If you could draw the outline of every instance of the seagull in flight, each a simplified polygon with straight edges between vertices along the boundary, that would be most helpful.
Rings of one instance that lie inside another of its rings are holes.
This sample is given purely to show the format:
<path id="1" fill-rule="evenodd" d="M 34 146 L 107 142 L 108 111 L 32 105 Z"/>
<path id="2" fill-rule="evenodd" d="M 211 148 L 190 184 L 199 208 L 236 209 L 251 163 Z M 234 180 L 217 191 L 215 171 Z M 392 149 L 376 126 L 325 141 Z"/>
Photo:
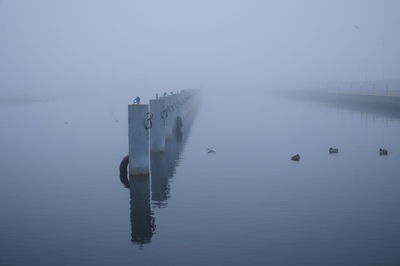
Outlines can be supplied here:
<path id="1" fill-rule="evenodd" d="M 212 148 L 207 148 L 208 152 L 206 153 L 216 153 L 216 150 Z"/>

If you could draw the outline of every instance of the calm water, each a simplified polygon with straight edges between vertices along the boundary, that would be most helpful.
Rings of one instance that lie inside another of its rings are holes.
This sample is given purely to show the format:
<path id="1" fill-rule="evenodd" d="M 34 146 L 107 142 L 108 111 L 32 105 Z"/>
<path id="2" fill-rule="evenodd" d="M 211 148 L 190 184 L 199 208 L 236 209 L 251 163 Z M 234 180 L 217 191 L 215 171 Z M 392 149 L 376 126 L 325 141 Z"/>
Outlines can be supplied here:
<path id="1" fill-rule="evenodd" d="M 205 92 L 200 110 L 189 132 L 168 142 L 168 153 L 152 157 L 152 179 L 140 178 L 128 189 L 121 184 L 118 169 L 120 161 L 127 153 L 127 98 L 102 96 L 80 99 L 69 99 L 42 103 L 0 104 L 0 265 L 298 265 L 400 265 L 400 122 L 393 118 L 313 103 L 274 98 L 262 93 L 254 93 L 243 100 L 238 93 L 219 95 Z M 380 146 L 389 149 L 389 157 L 378 156 Z M 340 153 L 334 156 L 327 153 L 330 146 L 339 147 Z M 292 162 L 289 157 L 300 152 L 301 162 Z M 206 154 L 206 147 L 216 148 L 217 154 Z"/>

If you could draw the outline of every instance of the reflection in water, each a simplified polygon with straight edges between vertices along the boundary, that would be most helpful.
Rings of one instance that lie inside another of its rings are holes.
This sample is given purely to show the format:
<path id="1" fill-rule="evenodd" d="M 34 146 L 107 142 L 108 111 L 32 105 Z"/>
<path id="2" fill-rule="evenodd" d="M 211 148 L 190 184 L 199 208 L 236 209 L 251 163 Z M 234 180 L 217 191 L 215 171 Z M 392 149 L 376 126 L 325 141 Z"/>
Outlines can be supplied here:
<path id="1" fill-rule="evenodd" d="M 163 153 L 151 153 L 151 179 L 152 183 L 151 186 L 152 198 L 153 206 L 159 207 L 159 208 L 167 206 L 167 200 L 170 196 L 170 183 L 172 178 L 175 173 L 175 169 L 179 164 L 181 151 L 184 143 L 183 140 L 183 133 L 179 131 L 175 131 L 172 139 L 166 141 L 166 151 Z"/>
<path id="2" fill-rule="evenodd" d="M 154 214 L 152 207 L 162 208 L 167 206 L 167 201 L 170 196 L 170 184 L 176 168 L 179 164 L 181 153 L 187 140 L 195 113 L 191 116 L 186 118 L 183 123 L 183 127 L 177 126 L 174 131 L 172 138 L 166 141 L 166 150 L 162 153 L 151 153 L 151 167 L 150 176 L 129 176 L 129 183 L 125 164 L 125 168 L 122 161 L 120 169 L 120 179 L 124 186 L 130 188 L 131 222 L 131 241 L 139 245 L 150 243 L 156 227 Z"/>
<path id="3" fill-rule="evenodd" d="M 170 189 L 169 179 L 173 176 L 168 173 L 168 167 L 166 158 L 165 154 L 161 153 L 151 153 L 151 170 L 152 182 L 151 187 L 153 204 L 158 207 L 164 207 L 168 204 L 166 202 L 169 197 Z M 167 149 L 169 148 L 167 145 Z"/>
<path id="4" fill-rule="evenodd" d="M 342 110 L 348 110 L 354 112 L 358 112 L 362 114 L 370 114 L 373 116 L 377 115 L 385 118 L 386 119 L 393 119 L 397 120 L 400 119 L 400 97 L 398 96 L 385 97 L 385 96 L 368 95 L 348 94 L 316 92 L 311 93 L 302 93 L 304 94 L 295 93 L 292 95 L 286 95 L 300 99 L 310 101 L 318 101 L 332 107 Z"/>
<path id="5" fill-rule="evenodd" d="M 153 234 L 155 230 L 155 220 L 151 209 L 150 200 L 150 176 L 130 176 L 130 191 L 131 219 L 131 241 L 138 244 L 142 245 L 150 242 Z"/>

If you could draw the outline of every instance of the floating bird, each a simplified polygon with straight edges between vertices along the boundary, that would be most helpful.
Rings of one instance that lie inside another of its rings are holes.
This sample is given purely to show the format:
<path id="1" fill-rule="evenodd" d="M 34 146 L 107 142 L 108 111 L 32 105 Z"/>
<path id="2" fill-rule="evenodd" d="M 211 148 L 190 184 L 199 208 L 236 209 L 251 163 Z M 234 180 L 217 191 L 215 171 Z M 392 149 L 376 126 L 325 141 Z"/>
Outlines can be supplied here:
<path id="1" fill-rule="evenodd" d="M 297 154 L 293 156 L 292 155 L 291 160 L 296 161 L 300 161 L 300 156 L 301 155 Z"/>
<path id="2" fill-rule="evenodd" d="M 354 25 L 354 27 L 357 31 L 358 30 L 360 29 L 358 25 Z"/>
<path id="3" fill-rule="evenodd" d="M 383 155 L 388 155 L 388 151 L 385 149 L 380 148 L 379 150 L 379 154 L 382 156 Z"/>
<path id="4" fill-rule="evenodd" d="M 118 123 L 120 121 L 118 120 L 114 120 L 115 123 Z"/>
<path id="5" fill-rule="evenodd" d="M 67 125 L 70 123 L 67 121 L 65 121 L 64 124 Z"/>
<path id="6" fill-rule="evenodd" d="M 206 153 L 216 153 L 216 150 L 212 148 L 207 148 L 208 152 Z"/>
<path id="7" fill-rule="evenodd" d="M 338 148 L 334 148 L 330 147 L 329 150 L 329 154 L 337 154 L 339 152 Z"/>

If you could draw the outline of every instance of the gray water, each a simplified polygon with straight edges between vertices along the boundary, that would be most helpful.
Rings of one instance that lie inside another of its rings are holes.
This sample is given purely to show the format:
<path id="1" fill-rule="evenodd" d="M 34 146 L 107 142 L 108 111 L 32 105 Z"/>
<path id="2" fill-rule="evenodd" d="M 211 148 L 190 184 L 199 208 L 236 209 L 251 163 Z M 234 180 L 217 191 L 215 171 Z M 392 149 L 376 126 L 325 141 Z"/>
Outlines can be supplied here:
<path id="1" fill-rule="evenodd" d="M 40 102 L 4 103 L 0 105 L 0 265 L 285 265 L 400 265 L 400 163 L 400 121 L 388 116 L 290 99 L 274 97 L 262 92 L 253 92 L 244 98 L 238 93 L 219 95 L 210 91 L 204 93 L 201 107 L 189 132 L 168 142 L 168 154 L 153 157 L 153 178 L 136 180 L 129 190 L 121 184 L 118 169 L 120 161 L 127 153 L 127 98 L 107 95 Z M 380 146 L 389 149 L 389 156 L 378 156 Z M 338 155 L 328 155 L 329 146 L 339 147 Z M 301 156 L 300 162 L 291 162 L 290 157 L 298 152 Z M 207 154 L 206 147 L 216 148 L 217 154 Z"/>

